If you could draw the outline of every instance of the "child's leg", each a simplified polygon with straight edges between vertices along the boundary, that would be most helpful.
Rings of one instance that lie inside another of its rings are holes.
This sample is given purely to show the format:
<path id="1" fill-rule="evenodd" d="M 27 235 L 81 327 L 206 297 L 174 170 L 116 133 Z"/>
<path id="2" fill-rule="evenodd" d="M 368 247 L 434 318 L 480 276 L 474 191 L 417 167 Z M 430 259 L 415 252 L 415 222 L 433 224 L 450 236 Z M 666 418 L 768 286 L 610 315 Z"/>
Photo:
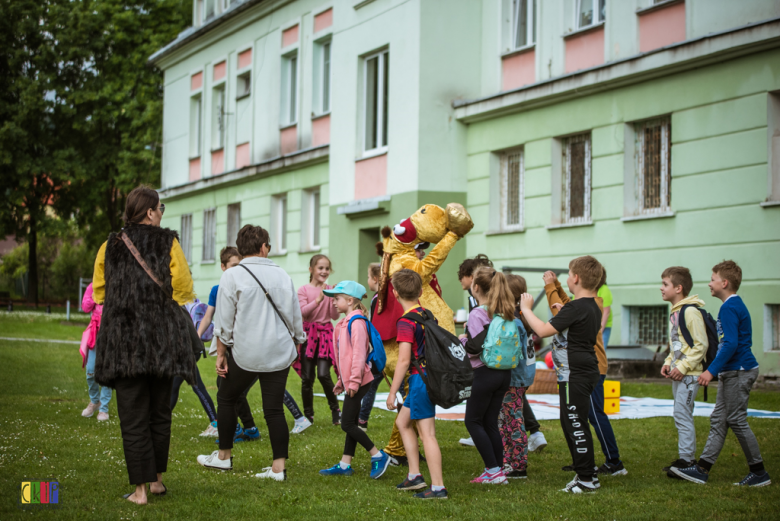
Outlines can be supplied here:
<path id="1" fill-rule="evenodd" d="M 111 402 L 112 394 L 113 390 L 108 387 L 102 387 L 100 393 L 100 412 L 108 412 L 108 407 L 110 400 Z"/>
<path id="2" fill-rule="evenodd" d="M 574 469 L 581 480 L 589 481 L 593 479 L 595 465 L 592 438 L 587 421 L 587 417 L 591 393 L 597 379 L 590 382 L 568 382 L 564 399 L 561 403 L 561 418 L 565 433 L 571 443 Z"/>
<path id="3" fill-rule="evenodd" d="M 331 372 L 331 360 L 324 358 L 319 358 L 316 365 L 317 369 L 317 378 L 322 386 L 331 411 L 334 413 L 339 410 L 339 402 L 333 391 L 335 385 L 332 379 Z"/>
<path id="4" fill-rule="evenodd" d="M 503 445 L 503 463 L 515 470 L 526 470 L 527 464 L 527 437 L 523 420 L 523 403 L 524 387 L 510 387 L 504 397 L 500 417 L 500 429 Z"/>
<path id="5" fill-rule="evenodd" d="M 180 388 L 184 381 L 181 376 L 174 376 L 173 380 L 173 384 L 171 394 L 171 410 L 173 410 L 178 401 Z"/>
<path id="6" fill-rule="evenodd" d="M 301 392 L 304 415 L 312 421 L 314 416 L 313 401 L 313 388 L 315 377 L 315 371 L 316 361 L 305 356 L 305 346 L 301 346 L 301 353 L 300 357 L 301 367 Z"/>
<path id="7" fill-rule="evenodd" d="M 490 369 L 495 372 L 494 377 L 498 385 L 494 391 L 488 407 L 485 412 L 483 423 L 493 449 L 495 463 L 495 467 L 502 467 L 504 458 L 503 453 L 503 444 L 498 424 L 498 421 L 504 397 L 511 381 L 511 372 L 506 370 L 501 371 Z"/>
<path id="8" fill-rule="evenodd" d="M 431 477 L 431 486 L 443 486 L 442 459 L 439 445 L 435 435 L 435 419 L 432 417 L 424 419 L 417 420 L 417 427 L 424 446 L 427 464 Z M 410 474 L 414 474 L 419 473 L 419 466 L 416 471 L 412 471 L 411 450 L 417 453 L 416 438 L 413 441 L 414 448 L 407 446 L 407 453 L 409 457 L 410 470 Z M 409 411 L 408 407 L 403 410 Z"/>
<path id="9" fill-rule="evenodd" d="M 303 413 L 300 410 L 297 404 L 291 394 L 287 391 L 285 391 L 284 400 L 284 404 L 291 413 L 295 420 L 303 417 Z"/>
<path id="10" fill-rule="evenodd" d="M 696 435 L 693 415 L 694 405 L 694 400 L 698 391 L 699 385 L 695 376 L 685 376 L 682 381 L 673 381 L 674 410 L 673 415 L 676 427 L 678 431 L 678 452 L 679 458 L 689 462 L 694 460 L 696 455 Z"/>
<path id="11" fill-rule="evenodd" d="M 354 456 L 357 443 L 360 443 L 372 456 L 378 452 L 374 444 L 363 430 L 358 427 L 358 420 L 361 406 L 361 402 L 363 398 L 369 390 L 371 384 L 367 384 L 360 388 L 354 396 L 345 396 L 343 404 L 343 408 L 341 420 L 341 428 L 346 434 L 345 446 L 342 461 L 349 464 Z"/>
<path id="12" fill-rule="evenodd" d="M 216 420 L 216 410 L 213 402 L 203 382 L 198 368 L 196 363 L 195 369 L 196 379 L 196 384 L 191 387 L 198 397 L 204 410 L 208 416 L 209 422 Z"/>
<path id="13" fill-rule="evenodd" d="M 380 373 L 370 385 L 369 391 L 367 392 L 362 401 L 359 417 L 360 422 L 364 423 L 368 421 L 374 405 L 375 397 L 378 387 L 383 379 L 383 375 Z"/>
<path id="14" fill-rule="evenodd" d="M 499 387 L 498 376 L 499 371 L 495 371 L 485 367 L 480 367 L 474 370 L 474 378 L 471 395 L 467 401 L 464 421 L 477 449 L 478 450 L 486 468 L 498 467 L 503 459 L 503 454 L 496 462 L 496 451 L 493 445 L 493 437 L 497 436 L 498 443 L 503 451 L 497 425 L 501 402 L 494 403 L 494 396 Z M 495 418 L 491 415 L 495 411 Z M 492 422 L 496 425 L 491 427 Z"/>
<path id="15" fill-rule="evenodd" d="M 595 431 L 605 457 L 608 462 L 616 464 L 620 459 L 618 447 L 610 421 L 603 409 L 604 403 L 604 381 L 607 375 L 601 375 L 590 397 L 589 412 L 588 418 L 590 423 Z"/>
<path id="16" fill-rule="evenodd" d="M 524 390 L 523 397 L 523 422 L 525 426 L 526 430 L 529 435 L 534 434 L 540 430 L 540 426 L 530 405 L 527 400 L 526 392 Z"/>
<path id="17" fill-rule="evenodd" d="M 574 461 L 575 449 L 571 437 L 569 436 L 568 421 L 563 404 L 567 403 L 567 398 L 569 391 L 569 382 L 558 382 L 560 410 L 559 418 L 565 441 L 569 450 L 572 461 Z"/>
<path id="18" fill-rule="evenodd" d="M 704 449 L 700 457 L 699 464 L 708 471 L 717 460 L 719 454 L 723 447 L 728 430 L 727 415 L 728 417 L 728 407 L 726 402 L 730 395 L 736 392 L 736 371 L 729 371 L 718 374 L 719 383 L 715 406 L 710 417 L 711 426 Z"/>
<path id="19" fill-rule="evenodd" d="M 417 433 L 414 429 L 414 421 L 410 418 L 411 412 L 409 407 L 402 406 L 396 418 L 395 424 L 403 441 L 404 448 L 408 459 L 409 471 L 410 474 L 420 474 L 419 463 L 419 452 L 417 443 Z M 426 448 L 426 459 L 427 457 L 427 446 Z"/>
<path id="20" fill-rule="evenodd" d="M 88 351 L 86 367 L 85 366 L 86 374 L 86 379 L 88 386 L 88 392 L 91 403 L 96 404 L 100 401 L 100 387 L 94 379 L 96 353 L 94 349 L 89 349 Z"/>

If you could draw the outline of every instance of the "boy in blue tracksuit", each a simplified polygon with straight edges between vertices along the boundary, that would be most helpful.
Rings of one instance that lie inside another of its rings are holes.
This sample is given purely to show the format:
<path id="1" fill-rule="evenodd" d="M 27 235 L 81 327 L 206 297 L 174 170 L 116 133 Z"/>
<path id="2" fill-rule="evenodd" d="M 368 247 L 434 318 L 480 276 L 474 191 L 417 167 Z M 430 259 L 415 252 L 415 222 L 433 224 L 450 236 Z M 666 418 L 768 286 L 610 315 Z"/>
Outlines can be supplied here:
<path id="1" fill-rule="evenodd" d="M 711 429 L 704 449 L 698 463 L 686 468 L 671 467 L 674 474 L 686 480 L 701 484 L 706 483 L 710 472 L 724 444 L 729 427 L 734 432 L 745 454 L 750 470 L 747 476 L 735 485 L 759 487 L 768 485 L 772 482 L 765 469 L 756 438 L 747 421 L 747 412 L 750 390 L 758 375 L 759 365 L 751 351 L 752 341 L 752 327 L 749 313 L 742 299 L 736 294 L 742 279 L 742 270 L 734 261 L 725 261 L 714 266 L 710 284 L 711 294 L 724 301 L 718 313 L 717 325 L 719 342 L 717 355 L 707 370 L 700 375 L 697 383 L 706 386 L 717 376 L 720 382 L 715 407 L 711 416 Z"/>

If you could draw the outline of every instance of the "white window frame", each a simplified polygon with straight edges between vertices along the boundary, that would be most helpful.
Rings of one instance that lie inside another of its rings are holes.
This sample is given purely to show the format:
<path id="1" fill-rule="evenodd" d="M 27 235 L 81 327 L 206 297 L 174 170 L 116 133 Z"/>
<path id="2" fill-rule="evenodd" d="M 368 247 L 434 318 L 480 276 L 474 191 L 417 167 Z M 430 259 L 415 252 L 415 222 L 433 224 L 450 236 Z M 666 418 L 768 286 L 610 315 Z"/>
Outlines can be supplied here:
<path id="1" fill-rule="evenodd" d="M 640 215 L 668 214 L 671 210 L 671 118 L 667 116 L 635 123 L 635 155 L 637 179 L 637 206 Z M 661 126 L 661 205 L 656 208 L 645 208 L 645 174 L 646 170 L 644 161 L 645 153 L 645 132 L 647 127 Z"/>
<path id="2" fill-rule="evenodd" d="M 251 96 L 252 90 L 252 73 L 251 66 L 249 66 L 236 75 L 236 100 L 238 100 Z M 243 85 L 243 90 L 240 89 Z"/>
<path id="3" fill-rule="evenodd" d="M 574 25 L 577 30 L 598 25 L 604 22 L 606 18 L 602 18 L 602 14 L 600 9 L 598 9 L 599 5 L 602 0 L 577 0 L 576 2 L 574 16 L 575 18 Z M 580 16 L 582 3 L 583 1 L 590 2 L 592 7 L 595 3 L 594 14 L 591 24 L 585 25 L 580 25 Z M 605 11 L 606 9 L 606 4 L 607 0 L 603 0 L 605 4 Z"/>
<path id="4" fill-rule="evenodd" d="M 325 114 L 331 112 L 331 94 L 332 46 L 332 39 L 322 42 L 320 51 L 321 57 L 321 66 L 320 71 L 321 77 L 320 110 L 321 114 Z"/>
<path id="5" fill-rule="evenodd" d="M 191 213 L 181 215 L 180 226 L 181 235 L 180 236 L 180 244 L 181 246 L 188 264 L 192 264 L 192 221 L 193 217 Z"/>
<path id="6" fill-rule="evenodd" d="M 288 210 L 288 193 L 273 195 L 272 204 L 273 233 L 269 242 L 276 245 L 276 251 L 272 252 L 273 255 L 285 255 L 287 252 L 287 230 L 288 218 L 287 214 Z"/>
<path id="7" fill-rule="evenodd" d="M 363 147 L 363 156 L 367 156 L 378 155 L 387 151 L 389 141 L 385 135 L 384 106 L 386 102 L 385 98 L 387 94 L 384 90 L 385 76 L 385 63 L 389 58 L 389 49 L 385 49 L 376 53 L 366 56 L 363 60 L 363 119 L 362 123 Z M 373 58 L 377 58 L 377 111 L 375 118 L 377 129 L 377 146 L 373 148 L 368 148 L 368 116 L 369 112 L 368 101 L 368 75 L 369 63 Z M 388 119 L 390 112 L 388 107 Z"/>
<path id="8" fill-rule="evenodd" d="M 500 156 L 500 231 L 522 231 L 524 228 L 524 180 L 525 176 L 524 167 L 524 150 L 522 147 L 502 152 Z M 513 156 L 517 156 L 519 174 L 517 195 L 518 199 L 518 220 L 514 223 L 509 222 L 510 189 L 509 184 L 510 179 L 509 174 L 509 170 L 510 160 Z"/>
<path id="9" fill-rule="evenodd" d="M 780 304 L 764 304 L 764 352 L 772 352 L 776 353 L 780 351 L 780 317 L 777 315 L 780 314 Z"/>
<path id="10" fill-rule="evenodd" d="M 201 264 L 206 264 L 215 262 L 216 256 L 216 208 L 208 208 L 203 211 L 203 233 L 202 256 Z"/>
<path id="11" fill-rule="evenodd" d="M 202 147 L 203 135 L 203 97 L 201 88 L 198 91 L 190 96 L 190 126 L 189 130 L 190 134 L 189 155 L 189 159 L 193 159 L 200 158 L 203 154 Z M 193 129 L 193 119 L 196 119 Z"/>
<path id="12" fill-rule="evenodd" d="M 591 132 L 571 136 L 565 139 L 563 147 L 564 158 L 563 159 L 563 184 L 562 188 L 563 194 L 562 200 L 563 204 L 563 222 L 566 224 L 584 224 L 592 222 L 591 211 L 592 181 L 591 170 Z M 572 143 L 580 141 L 583 140 L 585 144 L 584 171 L 584 215 L 581 217 L 571 217 L 571 147 Z"/>
<path id="13" fill-rule="evenodd" d="M 302 218 L 305 219 L 304 223 L 302 251 L 315 251 L 321 248 L 321 187 L 315 187 L 303 191 L 304 200 L 303 201 L 304 207 Z"/>
<path id="14" fill-rule="evenodd" d="M 223 81 L 212 88 L 212 104 L 213 108 L 212 119 L 212 129 L 211 150 L 214 151 L 226 148 L 227 134 L 227 110 L 226 106 L 227 102 L 226 82 Z"/>
<path id="15" fill-rule="evenodd" d="M 228 204 L 227 234 L 227 246 L 236 246 L 237 234 L 241 227 L 241 202 Z"/>
<path id="16" fill-rule="evenodd" d="M 282 127 L 291 126 L 297 124 L 299 112 L 298 93 L 300 80 L 299 75 L 299 56 L 297 51 L 283 57 L 282 60 L 283 69 L 282 74 L 282 84 L 281 123 Z"/>
<path id="17" fill-rule="evenodd" d="M 536 0 L 524 0 L 527 2 L 525 11 L 526 23 L 526 28 L 525 43 L 521 45 L 517 45 L 518 33 L 520 26 L 521 16 L 523 15 L 522 11 L 519 7 L 522 0 L 512 0 L 512 33 L 511 48 L 514 50 L 524 48 L 535 44 L 535 20 Z"/>

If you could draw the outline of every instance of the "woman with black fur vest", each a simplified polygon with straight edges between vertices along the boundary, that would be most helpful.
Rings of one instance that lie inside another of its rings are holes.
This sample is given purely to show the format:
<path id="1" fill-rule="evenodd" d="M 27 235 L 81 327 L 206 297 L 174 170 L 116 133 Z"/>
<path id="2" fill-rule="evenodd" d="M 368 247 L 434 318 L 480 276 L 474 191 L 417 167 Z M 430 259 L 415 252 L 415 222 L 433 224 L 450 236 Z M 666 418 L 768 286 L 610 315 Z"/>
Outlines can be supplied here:
<path id="1" fill-rule="evenodd" d="M 195 384 L 196 361 L 188 329 L 191 325 L 179 306 L 194 300 L 193 283 L 187 262 L 175 231 L 159 227 L 164 209 L 155 190 L 142 186 L 133 190 L 127 197 L 124 219 L 126 226 L 119 234 L 113 232 L 97 253 L 93 278 L 93 297 L 96 303 L 104 303 L 102 322 L 96 341 L 95 379 L 100 385 L 115 388 L 126 463 L 130 483 L 136 485 L 135 491 L 123 497 L 138 504 L 147 504 L 147 482 L 152 495 L 164 495 L 167 490 L 162 481 L 162 474 L 167 468 L 171 429 L 171 390 L 174 376 L 180 375 L 191 385 Z M 145 266 L 135 257 L 132 249 L 136 250 Z"/>

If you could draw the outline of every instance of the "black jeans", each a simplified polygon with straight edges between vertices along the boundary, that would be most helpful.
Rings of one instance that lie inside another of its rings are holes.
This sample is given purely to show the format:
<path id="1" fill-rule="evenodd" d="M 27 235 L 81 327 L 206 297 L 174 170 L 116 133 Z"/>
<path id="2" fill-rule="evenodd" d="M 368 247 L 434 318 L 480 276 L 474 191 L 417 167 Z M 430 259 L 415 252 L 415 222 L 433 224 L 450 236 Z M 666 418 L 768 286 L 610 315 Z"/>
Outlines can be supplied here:
<path id="1" fill-rule="evenodd" d="M 166 472 L 169 451 L 171 431 L 171 410 L 170 403 L 172 383 L 172 378 L 159 378 L 152 376 L 117 379 L 114 385 L 126 464 L 130 484 L 137 485 L 157 481 L 157 473 Z"/>
<path id="2" fill-rule="evenodd" d="M 383 379 L 383 373 L 378 374 L 370 385 L 369 391 L 367 393 L 363 398 L 359 416 L 359 420 L 364 423 L 368 421 L 375 402 L 375 398 L 377 390 Z"/>
<path id="3" fill-rule="evenodd" d="M 343 455 L 354 456 L 357 443 L 364 447 L 368 452 L 374 447 L 374 443 L 370 439 L 366 433 L 358 427 L 358 420 L 361 409 L 361 404 L 363 397 L 371 390 L 372 382 L 359 388 L 358 392 L 352 397 L 345 395 L 341 420 L 341 428 L 346 433 L 346 437 Z"/>
<path id="4" fill-rule="evenodd" d="M 466 403 L 465 424 L 484 462 L 486 468 L 492 468 L 501 466 L 503 459 L 503 443 L 498 424 L 498 420 L 504 397 L 509 387 L 511 380 L 511 371 L 493 369 L 483 366 L 474 370 L 474 378 L 472 386 L 472 392 Z"/>
<path id="5" fill-rule="evenodd" d="M 574 470 L 581 479 L 589 480 L 593 479 L 595 462 L 592 436 L 588 422 L 590 402 L 590 398 L 600 375 L 596 374 L 593 380 L 588 382 L 559 382 L 560 414 L 560 421 L 572 458 Z"/>
<path id="6" fill-rule="evenodd" d="M 527 393 L 523 393 L 522 402 L 523 400 L 523 417 L 526 430 L 529 435 L 534 434 L 540 430 L 540 425 L 536 418 L 534 413 L 527 399 Z"/>
<path id="7" fill-rule="evenodd" d="M 301 375 L 302 381 L 301 390 L 304 412 L 307 417 L 313 421 L 314 414 L 313 401 L 313 389 L 316 369 L 317 377 L 323 388 L 331 411 L 334 413 L 339 410 L 339 405 L 338 400 L 333 392 L 334 384 L 330 372 L 331 364 L 330 360 L 322 358 L 307 358 L 304 353 L 301 357 Z"/>
<path id="8" fill-rule="evenodd" d="M 221 450 L 232 449 L 234 433 L 237 417 L 236 405 L 240 397 L 244 395 L 254 381 L 259 379 L 263 404 L 264 417 L 268 430 L 273 459 L 288 458 L 289 434 L 284 414 L 283 403 L 289 367 L 278 371 L 261 373 L 247 371 L 239 367 L 232 356 L 227 353 L 228 372 L 217 393 L 218 409 L 218 422 L 219 446 Z"/>
<path id="9" fill-rule="evenodd" d="M 216 419 L 216 410 L 213 402 L 203 382 L 197 366 L 195 371 L 197 380 L 196 385 L 192 386 L 192 389 L 198 397 L 207 415 L 210 423 Z M 184 381 L 182 377 L 176 375 L 173 380 L 173 385 L 171 395 L 171 410 L 173 410 L 178 400 L 180 388 Z"/>

